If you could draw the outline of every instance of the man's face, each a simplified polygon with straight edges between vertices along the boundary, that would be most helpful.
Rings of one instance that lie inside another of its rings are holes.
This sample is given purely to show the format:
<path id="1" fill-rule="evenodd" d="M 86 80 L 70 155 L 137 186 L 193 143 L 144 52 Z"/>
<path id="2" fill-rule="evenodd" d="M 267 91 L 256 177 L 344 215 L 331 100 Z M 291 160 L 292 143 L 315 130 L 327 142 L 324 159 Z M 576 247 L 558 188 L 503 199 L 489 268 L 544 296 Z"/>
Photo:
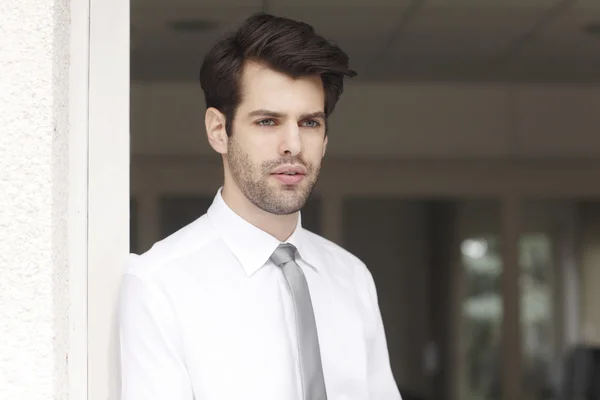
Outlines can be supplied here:
<path id="1" fill-rule="evenodd" d="M 295 213 L 302 208 L 310 195 L 316 183 L 327 142 L 325 133 L 324 92 L 320 76 L 303 77 L 294 79 L 257 64 L 250 63 L 245 66 L 241 79 L 241 102 L 237 110 L 227 148 L 225 158 L 234 181 L 246 198 L 256 206 L 271 214 L 284 215 Z"/>

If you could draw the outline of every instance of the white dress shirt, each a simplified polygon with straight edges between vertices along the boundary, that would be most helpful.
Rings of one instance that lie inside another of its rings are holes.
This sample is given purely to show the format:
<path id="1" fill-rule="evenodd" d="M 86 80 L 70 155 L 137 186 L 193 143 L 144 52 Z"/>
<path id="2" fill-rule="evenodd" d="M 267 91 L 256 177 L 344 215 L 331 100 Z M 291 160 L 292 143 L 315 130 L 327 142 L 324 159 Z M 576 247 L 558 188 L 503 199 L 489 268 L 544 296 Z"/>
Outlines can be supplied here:
<path id="1" fill-rule="evenodd" d="M 119 321 L 122 375 L 122 400 L 301 400 L 301 392 L 292 302 L 281 270 L 268 259 L 281 242 L 244 220 L 226 205 L 219 190 L 207 214 L 158 243 L 141 256 L 133 255 L 123 277 L 119 307 Z M 297 261 L 306 276 L 312 299 L 321 351 L 328 400 L 402 400 L 391 372 L 386 340 L 373 279 L 367 268 L 359 259 L 335 244 L 302 228 L 299 220 L 297 228 L 287 242 L 297 247 L 300 257 Z"/>

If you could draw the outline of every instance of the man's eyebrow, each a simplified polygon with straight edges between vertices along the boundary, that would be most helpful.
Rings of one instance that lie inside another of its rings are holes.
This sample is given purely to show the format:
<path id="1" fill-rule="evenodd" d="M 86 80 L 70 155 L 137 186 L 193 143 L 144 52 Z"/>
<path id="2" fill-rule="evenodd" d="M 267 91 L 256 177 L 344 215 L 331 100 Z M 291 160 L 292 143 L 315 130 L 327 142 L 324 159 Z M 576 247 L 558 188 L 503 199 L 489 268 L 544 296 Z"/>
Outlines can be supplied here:
<path id="1" fill-rule="evenodd" d="M 248 114 L 249 117 L 254 117 L 259 116 L 268 117 L 279 118 L 283 117 L 283 114 L 279 112 L 263 109 L 259 109 L 253 111 Z"/>
<path id="2" fill-rule="evenodd" d="M 248 114 L 249 117 L 256 117 L 258 116 L 276 118 L 281 118 L 285 116 L 284 114 L 279 112 L 263 109 L 259 109 L 253 111 Z M 317 118 L 326 119 L 326 114 L 321 111 L 316 111 L 318 112 L 309 113 L 301 115 L 300 118 L 301 120 Z"/>
<path id="3" fill-rule="evenodd" d="M 301 119 L 303 120 L 308 119 L 317 119 L 317 118 L 325 120 L 326 119 L 326 115 L 324 112 L 320 111 L 316 112 L 301 115 Z"/>

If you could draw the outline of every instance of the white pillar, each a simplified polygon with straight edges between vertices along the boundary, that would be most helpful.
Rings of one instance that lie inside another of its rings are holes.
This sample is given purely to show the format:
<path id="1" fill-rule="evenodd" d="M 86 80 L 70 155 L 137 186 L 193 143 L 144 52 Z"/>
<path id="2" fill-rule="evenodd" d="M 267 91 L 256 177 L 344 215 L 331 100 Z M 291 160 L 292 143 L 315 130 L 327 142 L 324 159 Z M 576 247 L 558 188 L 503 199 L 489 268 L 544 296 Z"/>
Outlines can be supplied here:
<path id="1" fill-rule="evenodd" d="M 90 26 L 89 143 L 89 205 L 88 298 L 88 396 L 86 400 L 118 400 L 120 391 L 119 348 L 116 312 L 121 279 L 129 253 L 130 155 L 129 125 L 130 102 L 130 69 L 129 56 L 130 4 L 128 0 L 91 0 Z"/>

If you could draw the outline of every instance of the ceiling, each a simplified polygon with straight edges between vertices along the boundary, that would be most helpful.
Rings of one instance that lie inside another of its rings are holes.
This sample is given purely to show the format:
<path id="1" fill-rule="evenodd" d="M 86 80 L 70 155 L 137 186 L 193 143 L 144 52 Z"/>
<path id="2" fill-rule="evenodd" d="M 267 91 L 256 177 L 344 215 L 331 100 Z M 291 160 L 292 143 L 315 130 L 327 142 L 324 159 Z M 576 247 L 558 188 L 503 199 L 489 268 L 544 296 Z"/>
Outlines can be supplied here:
<path id="1" fill-rule="evenodd" d="M 586 26 L 600 23 L 600 0 L 267 0 L 170 0 L 167 6 L 166 0 L 131 0 L 132 42 L 131 72 L 133 81 L 195 81 L 204 54 L 223 33 L 232 29 L 252 12 L 263 11 L 302 20 L 313 25 L 318 32 L 341 46 L 350 56 L 352 67 L 357 70 L 361 81 L 450 81 L 473 82 L 582 83 L 600 82 L 600 36 L 583 33 Z M 213 30 L 180 32 L 169 27 L 173 21 L 205 20 L 217 25 Z"/>

